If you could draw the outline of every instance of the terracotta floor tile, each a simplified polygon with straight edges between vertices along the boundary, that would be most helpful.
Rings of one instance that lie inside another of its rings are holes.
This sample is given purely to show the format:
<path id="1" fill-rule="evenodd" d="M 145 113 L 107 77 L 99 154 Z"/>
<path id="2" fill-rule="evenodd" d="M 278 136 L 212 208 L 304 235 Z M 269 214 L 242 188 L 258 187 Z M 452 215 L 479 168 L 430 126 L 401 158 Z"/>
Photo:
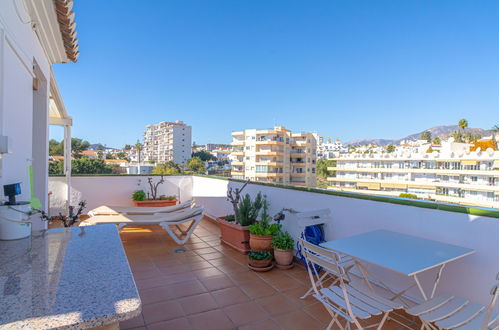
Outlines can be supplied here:
<path id="1" fill-rule="evenodd" d="M 214 259 L 223 258 L 225 257 L 224 254 L 221 253 L 216 251 L 216 252 L 204 254 L 201 255 L 204 259 L 209 261 Z"/>
<path id="2" fill-rule="evenodd" d="M 177 265 L 157 267 L 162 275 L 169 275 L 186 272 L 191 270 L 187 264 L 180 264 L 182 265 Z"/>
<path id="3" fill-rule="evenodd" d="M 293 301 L 303 306 L 306 306 L 312 304 L 317 303 L 317 300 L 311 295 L 307 296 L 304 300 L 300 298 L 307 292 L 309 288 L 304 286 L 300 286 L 289 290 L 282 291 L 280 292 Z"/>
<path id="4" fill-rule="evenodd" d="M 247 302 L 241 304 L 233 305 L 223 308 L 226 314 L 236 326 L 244 325 L 258 321 L 264 320 L 268 318 L 268 313 L 262 309 L 259 305 L 254 302 Z"/>
<path id="5" fill-rule="evenodd" d="M 193 329 L 189 322 L 186 318 L 179 318 L 177 319 L 176 319 L 164 322 L 161 322 L 150 325 L 147 326 L 147 330 L 189 330 Z"/>
<path id="6" fill-rule="evenodd" d="M 235 285 L 229 277 L 225 275 L 220 275 L 216 276 L 207 278 L 200 278 L 200 280 L 205 287 L 210 291 L 214 291 L 218 290 L 235 286 Z"/>
<path id="7" fill-rule="evenodd" d="M 220 310 L 214 310 L 206 312 L 192 315 L 188 317 L 190 323 L 194 329 L 205 330 L 226 330 L 233 329 L 234 325 L 224 312 Z"/>
<path id="8" fill-rule="evenodd" d="M 276 324 L 272 319 L 268 319 L 263 321 L 250 324 L 250 325 L 243 326 L 238 328 L 238 330 L 279 330 L 282 328 Z"/>
<path id="9" fill-rule="evenodd" d="M 120 322 L 119 327 L 120 325 L 120 329 L 125 330 L 140 327 L 145 325 L 145 324 L 142 313 L 136 317 L 122 322 Z"/>
<path id="10" fill-rule="evenodd" d="M 294 288 L 303 287 L 303 283 L 291 277 L 285 276 L 280 276 L 282 277 L 268 279 L 267 282 L 268 283 L 273 286 L 276 290 L 282 291 L 289 290 Z"/>
<path id="11" fill-rule="evenodd" d="M 248 267 L 235 263 L 232 264 L 219 266 L 217 266 L 218 269 L 227 274 L 244 272 L 248 271 Z"/>
<path id="12" fill-rule="evenodd" d="M 164 302 L 148 305 L 143 306 L 143 310 L 144 320 L 146 325 L 162 321 L 166 321 L 184 316 L 183 310 L 177 302 L 173 301 Z"/>
<path id="13" fill-rule="evenodd" d="M 324 325 L 327 325 L 332 319 L 331 315 L 327 311 L 323 304 L 319 302 L 316 302 L 316 303 L 308 305 L 303 308 L 304 311 L 316 319 Z"/>
<path id="14" fill-rule="evenodd" d="M 252 299 L 260 298 L 270 296 L 278 293 L 277 292 L 277 291 L 269 285 L 263 281 L 254 281 L 246 283 L 240 285 L 239 287 Z"/>
<path id="15" fill-rule="evenodd" d="M 204 269 L 213 267 L 213 265 L 207 261 L 199 261 L 201 262 L 190 263 L 185 265 L 191 270 L 191 271 L 196 270 Z"/>
<path id="16" fill-rule="evenodd" d="M 194 314 L 204 312 L 218 308 L 218 305 L 209 293 L 204 294 L 196 295 L 180 299 L 177 300 L 182 308 L 186 316 L 187 315 Z"/>
<path id="17" fill-rule="evenodd" d="M 169 286 L 163 286 L 161 287 L 157 287 L 148 289 L 140 290 L 139 291 L 140 297 L 143 305 L 151 304 L 160 302 L 168 300 L 174 298 L 170 289 Z"/>
<path id="18" fill-rule="evenodd" d="M 256 301 L 259 305 L 271 315 L 277 315 L 297 310 L 299 306 L 291 301 L 283 295 L 279 294 L 275 295 L 258 299 Z"/>
<path id="19" fill-rule="evenodd" d="M 280 315 L 273 318 L 277 324 L 285 329 L 294 330 L 306 330 L 321 329 L 323 328 L 322 324 L 303 311 L 301 310 L 297 310 L 292 312 Z"/>
<path id="20" fill-rule="evenodd" d="M 155 269 L 145 271 L 137 270 L 132 270 L 133 274 L 135 280 L 139 280 L 148 279 L 156 277 L 161 277 L 162 275 L 160 271 L 156 268 L 153 268 Z"/>
<path id="21" fill-rule="evenodd" d="M 254 273 L 256 272 L 250 271 L 245 272 L 231 274 L 228 274 L 228 276 L 233 282 L 237 284 L 241 284 L 256 281 L 261 281 L 261 279 Z"/>
<path id="22" fill-rule="evenodd" d="M 169 285 L 170 292 L 173 299 L 190 296 L 199 294 L 207 292 L 203 285 L 197 280 L 187 281 L 173 284 Z"/>
<path id="23" fill-rule="evenodd" d="M 206 247 L 201 249 L 195 250 L 195 254 L 196 253 L 200 255 L 204 255 L 213 253 L 217 253 L 218 251 L 210 247 Z"/>
<path id="24" fill-rule="evenodd" d="M 224 275 L 224 273 L 216 268 L 212 267 L 211 268 L 207 268 L 194 271 L 192 271 L 192 272 L 196 277 L 201 279 L 204 278 L 208 278 L 210 277 Z"/>
<path id="25" fill-rule="evenodd" d="M 219 306 L 223 307 L 244 302 L 249 301 L 248 297 L 242 290 L 237 287 L 231 287 L 233 288 L 228 288 L 216 291 L 211 293 L 217 302 Z"/>
<path id="26" fill-rule="evenodd" d="M 189 243 L 184 245 L 184 247 L 191 250 L 195 250 L 200 249 L 209 248 L 210 246 L 204 242 L 198 242 L 194 243 Z"/>
<path id="27" fill-rule="evenodd" d="M 197 279 L 195 275 L 190 270 L 189 272 L 179 273 L 174 274 L 166 276 L 164 276 L 164 279 L 167 284 L 171 284 L 189 281 L 195 280 Z"/>

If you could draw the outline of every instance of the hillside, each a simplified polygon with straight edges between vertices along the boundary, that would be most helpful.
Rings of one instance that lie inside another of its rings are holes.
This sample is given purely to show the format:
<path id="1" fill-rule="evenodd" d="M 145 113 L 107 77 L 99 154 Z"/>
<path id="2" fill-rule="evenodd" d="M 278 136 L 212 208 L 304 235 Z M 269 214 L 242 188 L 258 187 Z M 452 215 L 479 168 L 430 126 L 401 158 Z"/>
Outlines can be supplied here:
<path id="1" fill-rule="evenodd" d="M 420 138 L 421 134 L 425 131 L 430 131 L 433 138 L 438 137 L 442 139 L 446 139 L 452 131 L 460 129 L 457 125 L 450 125 L 446 126 L 436 126 L 420 132 L 409 135 L 403 138 L 397 139 L 368 139 L 370 138 L 362 139 L 356 139 L 346 142 L 347 145 L 359 145 L 374 144 L 382 146 L 393 144 L 397 145 L 403 140 L 416 140 Z M 490 135 L 492 131 L 479 128 L 467 128 L 466 131 L 473 134 L 478 134 L 482 136 Z"/>

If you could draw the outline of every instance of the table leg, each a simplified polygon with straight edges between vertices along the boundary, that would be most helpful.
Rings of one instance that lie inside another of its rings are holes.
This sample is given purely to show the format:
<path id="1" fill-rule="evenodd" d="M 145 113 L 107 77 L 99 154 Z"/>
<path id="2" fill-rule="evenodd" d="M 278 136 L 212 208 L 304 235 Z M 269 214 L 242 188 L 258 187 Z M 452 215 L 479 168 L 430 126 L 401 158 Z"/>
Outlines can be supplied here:
<path id="1" fill-rule="evenodd" d="M 430 296 L 428 297 L 417 276 L 417 274 L 416 273 L 413 277 L 425 301 L 429 301 L 428 300 L 433 298 L 440 280 L 442 272 L 446 264 L 442 264 L 439 268 L 439 269 L 435 278 Z"/>

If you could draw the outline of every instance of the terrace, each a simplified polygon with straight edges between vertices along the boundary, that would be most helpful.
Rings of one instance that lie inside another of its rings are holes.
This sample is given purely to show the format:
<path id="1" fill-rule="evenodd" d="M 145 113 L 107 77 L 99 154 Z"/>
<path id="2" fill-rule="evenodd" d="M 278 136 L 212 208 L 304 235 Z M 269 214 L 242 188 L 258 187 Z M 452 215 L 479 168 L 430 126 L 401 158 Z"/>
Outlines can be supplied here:
<path id="1" fill-rule="evenodd" d="M 298 265 L 292 270 L 273 270 L 267 273 L 255 273 L 247 268 L 246 257 L 219 242 L 219 227 L 212 219 L 231 213 L 231 206 L 225 199 L 227 188 L 242 186 L 241 182 L 210 177 L 194 176 L 172 176 L 167 178 L 160 194 L 179 196 L 182 201 L 193 198 L 206 209 L 205 218 L 185 247 L 186 253 L 174 253 L 179 248 L 160 227 L 127 227 L 120 234 L 143 304 L 141 316 L 121 323 L 121 328 L 174 329 L 206 329 L 206 324 L 213 324 L 213 329 L 320 329 L 326 327 L 331 319 L 322 305 L 310 298 L 304 300 L 298 299 L 310 286 L 306 271 Z M 258 192 L 266 194 L 271 204 L 271 215 L 284 208 L 292 208 L 301 211 L 328 208 L 333 212 L 332 221 L 325 226 L 326 240 L 335 240 L 378 229 L 385 229 L 475 249 L 476 253 L 448 265 L 443 274 L 437 293 L 448 292 L 486 304 L 490 299 L 489 291 L 499 266 L 497 258 L 499 250 L 495 240 L 499 233 L 498 212 L 398 199 L 265 184 L 252 183 L 245 189 L 253 196 Z M 89 209 L 102 204 L 113 205 L 130 205 L 130 194 L 139 187 L 145 188 L 145 178 L 141 176 L 73 176 L 72 181 L 72 204 L 81 199 L 87 200 Z M 48 189 L 52 192 L 51 205 L 53 211 L 65 205 L 65 181 L 63 177 L 50 177 Z M 395 287 L 404 288 L 408 280 L 399 274 L 376 268 L 375 273 L 384 277 Z M 296 237 L 298 228 L 294 218 L 290 217 L 283 222 L 284 228 Z M 420 295 L 414 287 L 407 295 L 421 302 Z M 399 325 L 391 321 L 383 328 L 400 329 Z M 435 273 L 422 277 L 423 283 L 430 283 Z"/>

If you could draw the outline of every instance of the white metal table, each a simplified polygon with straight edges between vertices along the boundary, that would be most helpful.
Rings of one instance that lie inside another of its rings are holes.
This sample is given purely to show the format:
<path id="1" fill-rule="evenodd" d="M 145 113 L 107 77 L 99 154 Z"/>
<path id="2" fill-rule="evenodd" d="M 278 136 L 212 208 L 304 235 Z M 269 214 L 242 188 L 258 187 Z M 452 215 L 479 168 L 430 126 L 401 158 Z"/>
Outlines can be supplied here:
<path id="1" fill-rule="evenodd" d="M 375 277 L 369 270 L 369 265 L 374 265 L 403 274 L 414 279 L 415 284 L 401 291 L 396 292 L 386 285 L 383 281 L 378 279 L 385 288 L 394 294 L 393 300 L 397 298 L 402 299 L 402 295 L 416 284 L 424 300 L 433 298 L 444 268 L 447 263 L 461 258 L 476 252 L 472 249 L 413 236 L 385 230 L 377 230 L 341 239 L 330 241 L 320 244 L 324 247 L 350 256 L 355 259 L 357 267 L 371 290 L 373 290 L 371 284 L 367 279 L 368 274 Z M 417 275 L 432 269 L 437 269 L 437 274 L 434 280 L 431 292 L 427 295 Z"/>

